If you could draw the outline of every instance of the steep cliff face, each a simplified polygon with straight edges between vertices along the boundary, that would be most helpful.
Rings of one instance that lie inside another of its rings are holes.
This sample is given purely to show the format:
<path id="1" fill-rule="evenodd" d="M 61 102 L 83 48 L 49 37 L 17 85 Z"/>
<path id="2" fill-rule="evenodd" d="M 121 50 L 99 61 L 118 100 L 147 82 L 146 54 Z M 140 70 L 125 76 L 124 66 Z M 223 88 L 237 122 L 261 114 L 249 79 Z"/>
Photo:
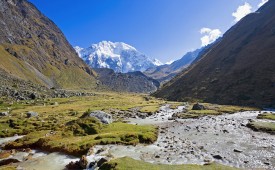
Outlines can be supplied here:
<path id="1" fill-rule="evenodd" d="M 0 63 L 0 67 L 9 74 L 22 79 L 27 80 L 44 85 L 48 87 L 73 88 L 95 88 L 96 85 L 95 74 L 78 56 L 61 31 L 52 21 L 45 16 L 34 6 L 29 2 L 25 0 L 0 0 Z"/>
<path id="2" fill-rule="evenodd" d="M 194 64 L 190 66 L 188 70 L 183 72 L 170 82 L 166 84 L 164 88 L 156 93 L 155 96 L 162 97 L 174 100 L 184 100 L 190 98 L 202 99 L 204 101 L 227 104 L 250 105 L 268 107 L 275 107 L 275 47 L 275 1 L 269 1 L 256 12 L 247 16 L 234 26 L 216 43 Z"/>

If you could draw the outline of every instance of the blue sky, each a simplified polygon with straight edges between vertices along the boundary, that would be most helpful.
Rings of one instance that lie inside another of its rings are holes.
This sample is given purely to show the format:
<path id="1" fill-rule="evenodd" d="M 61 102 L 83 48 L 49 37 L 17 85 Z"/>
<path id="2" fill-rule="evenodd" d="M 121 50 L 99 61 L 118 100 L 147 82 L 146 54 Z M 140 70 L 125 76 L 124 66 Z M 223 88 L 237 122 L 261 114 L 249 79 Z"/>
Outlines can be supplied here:
<path id="1" fill-rule="evenodd" d="M 49 0 L 45 1 L 37 0 L 29 0 L 34 4 L 47 16 L 56 23 L 66 36 L 70 43 L 74 46 L 88 47 L 92 44 L 104 40 L 116 42 L 124 42 L 131 45 L 152 58 L 156 58 L 164 62 L 181 58 L 186 52 L 201 47 L 202 44 L 201 39 L 204 35 L 199 32 L 203 28 L 217 29 L 222 33 L 229 29 L 236 22 L 232 15 L 239 7 L 247 3 L 252 7 L 252 11 L 256 10 L 258 5 L 263 0 L 80 0 L 76 1 L 60 0 Z M 206 34 L 210 32 L 206 30 Z"/>

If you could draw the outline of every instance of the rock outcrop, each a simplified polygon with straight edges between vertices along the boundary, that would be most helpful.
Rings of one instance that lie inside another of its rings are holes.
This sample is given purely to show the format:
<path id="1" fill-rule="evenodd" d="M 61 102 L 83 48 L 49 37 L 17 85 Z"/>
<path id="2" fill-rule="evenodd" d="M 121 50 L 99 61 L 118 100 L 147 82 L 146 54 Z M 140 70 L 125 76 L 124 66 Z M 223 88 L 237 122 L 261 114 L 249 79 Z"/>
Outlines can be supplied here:
<path id="1" fill-rule="evenodd" d="M 94 111 L 90 113 L 89 116 L 90 117 L 94 117 L 96 118 L 101 122 L 105 124 L 109 124 L 113 122 L 112 115 L 109 114 L 105 112 L 101 111 Z"/>

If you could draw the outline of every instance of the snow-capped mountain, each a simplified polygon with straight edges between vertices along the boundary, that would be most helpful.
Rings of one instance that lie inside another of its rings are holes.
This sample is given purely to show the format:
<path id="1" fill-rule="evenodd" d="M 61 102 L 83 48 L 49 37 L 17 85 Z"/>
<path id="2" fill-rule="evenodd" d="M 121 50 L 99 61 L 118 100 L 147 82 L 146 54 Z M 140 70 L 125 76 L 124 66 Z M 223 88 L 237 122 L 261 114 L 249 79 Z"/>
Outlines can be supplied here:
<path id="1" fill-rule="evenodd" d="M 116 72 L 120 72 L 124 73 L 138 71 L 144 71 L 151 67 L 162 65 L 160 61 L 156 59 L 153 60 L 148 57 L 135 49 L 135 48 L 129 45 L 122 42 L 115 42 L 115 43 L 108 41 L 103 41 L 97 44 L 94 44 L 90 47 L 85 49 L 77 46 L 76 45 L 75 49 L 79 56 L 88 64 L 93 68 L 108 68 L 112 69 Z"/>

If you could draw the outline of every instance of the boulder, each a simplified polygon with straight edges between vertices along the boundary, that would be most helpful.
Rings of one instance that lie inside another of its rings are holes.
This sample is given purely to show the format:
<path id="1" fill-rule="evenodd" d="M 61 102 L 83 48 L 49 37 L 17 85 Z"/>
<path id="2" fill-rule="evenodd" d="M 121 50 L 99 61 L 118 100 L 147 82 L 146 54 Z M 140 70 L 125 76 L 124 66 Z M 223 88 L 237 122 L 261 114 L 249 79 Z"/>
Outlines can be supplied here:
<path id="1" fill-rule="evenodd" d="M 28 118 L 35 117 L 39 116 L 38 115 L 38 113 L 36 112 L 30 111 L 26 113 Z"/>
<path id="2" fill-rule="evenodd" d="M 9 116 L 9 113 L 7 112 L 0 112 L 0 116 Z"/>
<path id="3" fill-rule="evenodd" d="M 205 107 L 202 105 L 198 103 L 197 103 L 193 105 L 192 110 L 205 110 Z"/>
<path id="4" fill-rule="evenodd" d="M 36 93 L 31 93 L 29 96 L 30 99 L 34 100 L 38 97 Z"/>
<path id="5" fill-rule="evenodd" d="M 219 155 L 214 155 L 213 158 L 220 160 L 224 159 Z"/>
<path id="6" fill-rule="evenodd" d="M 106 162 L 107 162 L 109 161 L 105 158 L 101 158 L 97 163 L 97 166 L 100 167 Z"/>
<path id="7" fill-rule="evenodd" d="M 89 114 L 90 117 L 94 117 L 98 119 L 100 121 L 105 124 L 111 124 L 113 122 L 112 115 L 109 114 L 105 112 L 101 111 L 94 111 Z"/>
<path id="8" fill-rule="evenodd" d="M 71 170 L 82 169 L 82 168 L 79 163 L 79 161 L 75 162 L 73 162 L 71 161 L 67 166 L 66 164 L 66 169 Z"/>

